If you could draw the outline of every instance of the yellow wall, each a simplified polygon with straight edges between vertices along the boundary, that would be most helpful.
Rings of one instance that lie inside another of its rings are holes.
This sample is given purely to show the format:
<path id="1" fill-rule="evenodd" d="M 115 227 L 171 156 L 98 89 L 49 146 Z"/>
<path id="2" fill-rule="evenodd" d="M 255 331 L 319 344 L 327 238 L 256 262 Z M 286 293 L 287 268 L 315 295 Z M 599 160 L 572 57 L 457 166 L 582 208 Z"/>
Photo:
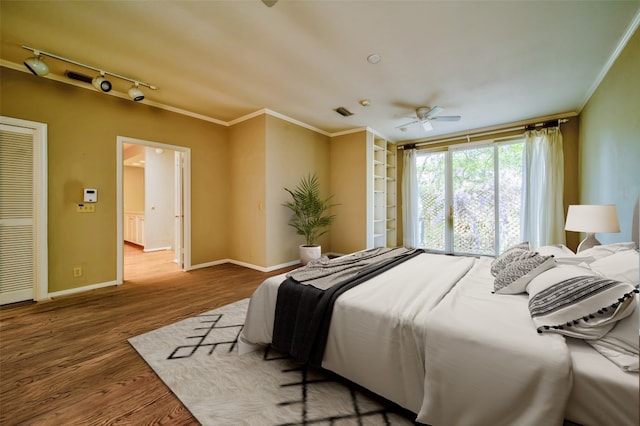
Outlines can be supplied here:
<path id="1" fill-rule="evenodd" d="M 122 99 L 9 69 L 2 67 L 0 111 L 1 115 L 48 124 L 48 211 L 49 293 L 88 285 L 109 282 L 116 280 L 116 137 L 123 136 L 188 147 L 192 149 L 192 263 L 197 264 L 228 257 L 227 241 L 228 209 L 220 208 L 228 201 L 228 169 L 227 129 L 222 126 Z M 75 204 L 82 201 L 82 191 L 84 187 L 98 188 L 99 200 L 94 214 L 79 214 L 75 212 Z M 75 266 L 83 267 L 83 276 L 76 278 L 72 277 Z"/>
<path id="2" fill-rule="evenodd" d="M 338 206 L 334 207 L 334 212 L 336 219 L 332 227 L 331 238 L 332 251 L 344 254 L 349 253 L 367 248 L 367 176 L 372 174 L 367 168 L 368 161 L 367 148 L 367 138 L 373 139 L 365 130 L 358 132 L 332 137 L 330 155 L 331 171 L 330 175 L 331 191 Z"/>
<path id="3" fill-rule="evenodd" d="M 288 225 L 292 212 L 281 204 L 290 201 L 290 195 L 283 189 L 286 187 L 292 189 L 296 187 L 301 178 L 314 173 L 318 176 L 322 198 L 330 196 L 330 144 L 329 137 L 272 116 L 266 116 L 266 196 L 267 234 L 266 265 L 278 265 L 299 259 L 298 245 L 305 244 L 304 237 L 297 235 L 295 229 Z M 316 242 L 321 245 L 323 253 L 332 251 L 330 233 L 328 232 Z"/>
<path id="4" fill-rule="evenodd" d="M 579 133 L 580 143 L 579 153 L 580 163 L 580 204 L 616 204 L 621 228 L 621 233 L 598 234 L 597 238 L 603 243 L 632 241 L 632 221 L 634 210 L 640 191 L 640 31 L 636 31 L 581 113 Z"/>
<path id="5" fill-rule="evenodd" d="M 229 154 L 230 174 L 228 180 L 228 184 L 230 188 L 228 205 L 218 205 L 217 209 L 230 211 L 230 222 L 229 258 L 253 265 L 266 266 L 266 221 L 265 206 L 266 200 L 265 177 L 266 173 L 265 136 L 265 115 L 261 115 L 235 125 L 229 129 Z"/>
<path id="6" fill-rule="evenodd" d="M 123 169 L 123 212 L 144 213 L 145 209 L 144 180 L 144 168 L 139 167 L 125 166 Z"/>

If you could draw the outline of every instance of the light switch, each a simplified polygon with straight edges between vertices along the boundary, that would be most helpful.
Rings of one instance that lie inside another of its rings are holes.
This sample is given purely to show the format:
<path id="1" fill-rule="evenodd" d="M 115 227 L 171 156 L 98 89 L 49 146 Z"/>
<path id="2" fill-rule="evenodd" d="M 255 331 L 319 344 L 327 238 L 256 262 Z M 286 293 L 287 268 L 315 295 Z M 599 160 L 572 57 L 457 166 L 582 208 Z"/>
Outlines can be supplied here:
<path id="1" fill-rule="evenodd" d="M 95 205 L 91 203 L 78 203 L 77 206 L 76 211 L 79 213 L 91 213 L 95 212 Z"/>

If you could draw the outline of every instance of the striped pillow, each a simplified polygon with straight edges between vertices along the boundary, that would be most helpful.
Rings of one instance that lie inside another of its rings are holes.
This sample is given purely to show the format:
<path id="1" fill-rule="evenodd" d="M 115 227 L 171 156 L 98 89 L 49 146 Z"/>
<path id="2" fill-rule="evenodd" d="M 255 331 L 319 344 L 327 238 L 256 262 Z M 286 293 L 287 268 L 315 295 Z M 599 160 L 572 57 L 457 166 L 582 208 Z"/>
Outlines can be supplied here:
<path id="1" fill-rule="evenodd" d="M 553 332 L 573 337 L 587 339 L 598 339 L 612 329 L 616 322 L 631 314 L 635 308 L 635 295 L 638 291 L 637 286 L 593 275 L 580 275 L 558 281 L 550 280 L 541 283 L 537 282 L 529 287 L 529 310 L 533 321 L 539 333 L 548 332 Z"/>
<path id="2" fill-rule="evenodd" d="M 524 293 L 530 281 L 541 273 L 555 266 L 555 261 L 553 256 L 542 256 L 535 252 L 525 251 L 516 256 L 506 267 L 499 272 L 494 282 L 494 292 L 500 294 L 515 294 Z"/>
<path id="3" fill-rule="evenodd" d="M 513 246 L 506 250 L 492 261 L 491 266 L 491 274 L 495 277 L 506 267 L 518 256 L 529 250 L 529 242 L 524 242 L 517 245 Z"/>

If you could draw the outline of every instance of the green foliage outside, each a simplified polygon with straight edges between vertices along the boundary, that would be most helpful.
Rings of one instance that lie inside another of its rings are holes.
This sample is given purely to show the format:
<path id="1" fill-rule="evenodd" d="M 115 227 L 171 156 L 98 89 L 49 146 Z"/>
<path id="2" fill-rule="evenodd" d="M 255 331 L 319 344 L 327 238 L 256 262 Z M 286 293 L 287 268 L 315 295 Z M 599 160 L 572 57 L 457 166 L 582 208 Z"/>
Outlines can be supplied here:
<path id="1" fill-rule="evenodd" d="M 446 234 L 448 220 L 453 230 L 453 252 L 493 255 L 518 242 L 520 233 L 520 198 L 521 188 L 523 143 L 512 143 L 449 151 L 427 153 L 417 156 L 417 167 L 420 205 L 420 234 L 425 248 L 441 251 L 446 251 Z M 452 207 L 451 216 L 446 201 L 446 171 L 447 153 L 451 156 L 451 177 Z M 498 174 L 498 188 L 495 184 L 496 161 Z M 496 242 L 496 222 L 498 226 L 499 247 Z M 496 220 L 496 189 L 498 194 L 498 207 Z"/>

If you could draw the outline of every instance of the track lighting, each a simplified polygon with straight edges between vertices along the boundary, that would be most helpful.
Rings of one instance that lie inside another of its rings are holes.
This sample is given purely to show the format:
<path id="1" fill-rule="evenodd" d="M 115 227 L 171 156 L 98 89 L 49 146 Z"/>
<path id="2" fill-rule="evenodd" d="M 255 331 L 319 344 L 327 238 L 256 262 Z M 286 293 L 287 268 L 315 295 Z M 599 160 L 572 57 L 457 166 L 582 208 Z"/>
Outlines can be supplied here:
<path id="1" fill-rule="evenodd" d="M 99 76 L 94 77 L 92 81 L 92 85 L 97 89 L 103 92 L 109 92 L 112 88 L 112 84 L 105 78 L 105 74 L 103 73 Z"/>
<path id="2" fill-rule="evenodd" d="M 49 73 L 49 69 L 46 63 L 41 60 L 39 56 L 45 56 L 93 70 L 101 74 L 92 79 L 87 75 L 85 79 L 72 77 L 71 75 L 77 76 L 82 75 L 68 70 L 67 75 L 71 78 L 90 83 L 98 90 L 106 93 L 111 91 L 112 87 L 112 83 L 106 79 L 106 75 L 128 81 L 134 84 L 128 91 L 129 97 L 135 101 L 142 101 L 145 97 L 144 93 L 140 90 L 139 86 L 144 86 L 153 90 L 157 90 L 157 87 L 134 79 L 110 72 L 63 57 L 27 46 L 23 44 L 22 48 L 32 51 L 35 56 L 29 58 L 24 61 L 24 65 L 35 75 L 40 76 L 44 76 Z"/>
<path id="3" fill-rule="evenodd" d="M 129 89 L 128 94 L 132 100 L 137 101 L 135 102 L 140 101 L 144 99 L 144 93 L 139 89 L 138 84 L 137 82 Z"/>
<path id="4" fill-rule="evenodd" d="M 24 65 L 36 76 L 44 76 L 49 73 L 49 69 L 46 63 L 41 60 L 39 51 L 33 50 L 35 56 L 28 58 L 24 61 Z"/>

